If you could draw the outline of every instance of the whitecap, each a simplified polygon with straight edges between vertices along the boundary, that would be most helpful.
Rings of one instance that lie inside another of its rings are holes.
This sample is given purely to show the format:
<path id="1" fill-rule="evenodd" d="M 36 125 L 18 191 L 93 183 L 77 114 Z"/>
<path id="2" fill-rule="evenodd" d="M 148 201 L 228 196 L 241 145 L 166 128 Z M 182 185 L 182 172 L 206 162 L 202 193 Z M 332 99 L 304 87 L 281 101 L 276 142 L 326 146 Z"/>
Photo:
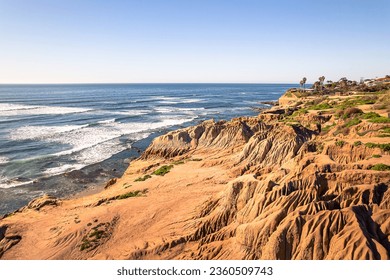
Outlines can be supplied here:
<path id="1" fill-rule="evenodd" d="M 96 123 L 103 124 L 112 123 L 116 121 L 116 120 L 117 119 L 113 118 L 111 119 L 110 119 L 99 121 Z"/>
<path id="2" fill-rule="evenodd" d="M 78 170 L 84 167 L 86 165 L 80 164 L 66 164 L 56 167 L 49 168 L 44 171 L 43 174 L 46 175 L 52 176 L 62 174 L 66 172 L 69 172 L 74 170 Z"/>
<path id="3" fill-rule="evenodd" d="M 64 126 L 24 126 L 17 129 L 11 132 L 9 136 L 10 140 L 28 140 L 26 139 L 35 140 L 42 140 L 49 139 L 55 135 L 80 129 L 89 125 L 66 125 Z"/>
<path id="4" fill-rule="evenodd" d="M 23 105 L 19 104 L 1 103 L 0 106 L 0 116 L 7 117 L 7 116 L 30 115 L 57 115 L 77 113 L 82 113 L 87 112 L 93 110 L 89 108 L 70 107 L 50 106 L 43 106 Z"/>
<path id="5" fill-rule="evenodd" d="M 20 104 L 4 103 L 0 103 L 0 112 L 6 111 L 21 110 L 27 109 L 31 109 L 39 107 L 40 106 L 26 105 Z"/>
<path id="6" fill-rule="evenodd" d="M 112 112 L 115 114 L 124 115 L 133 116 L 144 115 L 150 113 L 150 111 L 146 110 L 130 110 L 126 111 L 122 111 Z"/>
<path id="7" fill-rule="evenodd" d="M 184 99 L 180 101 L 183 103 L 196 103 L 204 101 L 204 99 Z"/>
<path id="8" fill-rule="evenodd" d="M 0 176 L 0 188 L 4 188 L 3 189 L 16 187 L 28 184 L 33 183 L 33 181 L 23 181 L 13 180 L 8 178 L 4 176 Z"/>
<path id="9" fill-rule="evenodd" d="M 204 110 L 206 109 L 202 107 L 200 108 L 185 108 L 167 107 L 159 107 L 154 109 L 155 112 L 163 113 L 167 113 L 179 111 L 186 112 L 197 111 Z"/>
<path id="10" fill-rule="evenodd" d="M 166 98 L 159 97 L 161 98 L 156 98 L 160 104 L 172 104 L 189 103 L 196 103 L 204 101 L 204 99 L 193 98 L 185 99 L 187 98 L 173 97 L 164 97 Z"/>
<path id="11" fill-rule="evenodd" d="M 0 164 L 5 164 L 9 162 L 9 158 L 2 156 L 0 156 Z"/>
<path id="12" fill-rule="evenodd" d="M 171 100 L 173 101 L 158 101 L 158 103 L 163 104 L 178 104 L 181 102 L 179 101 L 175 101 Z"/>

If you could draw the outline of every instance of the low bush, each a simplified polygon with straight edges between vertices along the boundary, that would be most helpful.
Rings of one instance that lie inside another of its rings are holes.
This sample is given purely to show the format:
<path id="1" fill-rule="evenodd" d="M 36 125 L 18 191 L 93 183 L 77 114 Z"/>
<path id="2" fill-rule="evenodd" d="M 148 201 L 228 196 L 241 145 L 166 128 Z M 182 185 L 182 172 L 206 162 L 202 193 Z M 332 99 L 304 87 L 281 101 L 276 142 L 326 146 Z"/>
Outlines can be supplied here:
<path id="1" fill-rule="evenodd" d="M 365 146 L 369 148 L 379 148 L 384 151 L 387 152 L 389 152 L 390 150 L 390 143 L 379 144 L 368 142 L 370 143 L 366 143 Z"/>
<path id="2" fill-rule="evenodd" d="M 137 190 L 135 191 L 129 192 L 118 196 L 116 199 L 120 200 L 123 199 L 127 199 L 127 198 L 140 196 L 143 192 L 139 190 Z"/>
<path id="3" fill-rule="evenodd" d="M 390 166 L 385 164 L 379 163 L 381 164 L 377 164 L 371 167 L 373 168 L 370 169 L 377 171 L 385 171 L 390 170 Z"/>
<path id="4" fill-rule="evenodd" d="M 369 119 L 369 122 L 376 123 L 390 123 L 390 118 L 386 117 L 383 117 L 382 116 L 378 117 Z"/>
<path id="5" fill-rule="evenodd" d="M 364 113 L 362 116 L 363 119 L 369 119 L 373 118 L 380 117 L 380 115 L 374 112 L 367 112 L 369 113 Z"/>
<path id="6" fill-rule="evenodd" d="M 363 144 L 362 143 L 361 141 L 355 141 L 353 144 L 353 146 L 357 147 Z"/>
<path id="7" fill-rule="evenodd" d="M 137 182 L 144 181 L 152 177 L 151 175 L 146 175 L 142 177 L 140 177 L 134 180 L 134 182 Z"/>
<path id="8" fill-rule="evenodd" d="M 309 110 L 323 110 L 332 108 L 332 106 L 327 103 L 322 103 L 320 104 L 314 105 L 307 108 Z"/>
<path id="9" fill-rule="evenodd" d="M 362 122 L 360 121 L 362 120 L 357 119 L 359 118 L 356 118 L 352 119 L 348 121 L 344 124 L 344 127 L 351 127 L 356 125 Z"/>
<path id="10" fill-rule="evenodd" d="M 163 166 L 162 166 L 158 169 L 153 172 L 153 175 L 164 176 L 166 174 L 170 172 L 170 171 L 173 167 L 173 165 L 165 165 Z"/>
<path id="11" fill-rule="evenodd" d="M 344 146 L 346 142 L 342 140 L 339 140 L 335 142 L 335 145 L 341 147 L 343 147 Z"/>

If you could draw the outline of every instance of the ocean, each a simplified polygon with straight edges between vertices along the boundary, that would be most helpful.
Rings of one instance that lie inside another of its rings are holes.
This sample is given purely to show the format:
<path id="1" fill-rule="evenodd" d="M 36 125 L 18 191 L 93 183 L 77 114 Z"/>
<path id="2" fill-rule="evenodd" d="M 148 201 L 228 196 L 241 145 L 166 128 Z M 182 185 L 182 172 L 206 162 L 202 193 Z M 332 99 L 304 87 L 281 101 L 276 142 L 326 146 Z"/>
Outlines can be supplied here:
<path id="1" fill-rule="evenodd" d="M 289 88 L 297 86 L 293 84 L 78 84 L 72 85 L 0 85 L 0 215 L 16 210 L 32 199 L 46 193 L 60 197 L 66 197 L 102 183 L 110 178 L 121 176 L 129 163 L 129 159 L 137 157 L 148 145 L 153 138 L 170 130 L 196 124 L 206 119 L 227 120 L 239 116 L 252 116 L 258 113 L 252 108 L 265 106 L 259 102 L 276 100 Z"/>

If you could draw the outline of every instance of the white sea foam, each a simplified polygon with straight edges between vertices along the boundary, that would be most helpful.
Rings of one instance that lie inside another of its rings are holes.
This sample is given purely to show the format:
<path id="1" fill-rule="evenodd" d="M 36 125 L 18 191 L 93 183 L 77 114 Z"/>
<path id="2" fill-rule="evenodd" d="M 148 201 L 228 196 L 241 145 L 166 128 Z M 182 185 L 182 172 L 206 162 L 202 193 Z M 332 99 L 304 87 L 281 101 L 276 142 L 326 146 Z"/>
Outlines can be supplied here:
<path id="1" fill-rule="evenodd" d="M 15 180 L 12 180 L 4 176 L 0 175 L 0 188 L 11 188 L 28 184 L 32 183 L 34 181 L 23 181 L 23 182 Z"/>
<path id="2" fill-rule="evenodd" d="M 0 112 L 5 111 L 21 110 L 26 109 L 30 109 L 39 107 L 40 106 L 26 105 L 20 104 L 4 103 L 0 103 Z"/>
<path id="3" fill-rule="evenodd" d="M 111 157 L 111 156 L 120 152 L 126 149 L 127 147 L 120 144 L 119 139 L 113 139 L 115 140 L 105 142 L 80 151 L 80 152 L 75 154 L 70 157 L 85 166 L 100 162 Z"/>
<path id="4" fill-rule="evenodd" d="M 204 108 L 184 108 L 166 107 L 158 107 L 154 109 L 154 111 L 162 113 L 167 113 L 180 111 L 183 112 L 185 112 L 202 111 L 206 109 Z"/>
<path id="5" fill-rule="evenodd" d="M 82 168 L 86 165 L 80 164 L 66 164 L 59 166 L 46 169 L 43 173 L 44 175 L 48 175 L 52 176 L 65 173 L 65 172 L 69 172 L 73 170 L 77 170 Z"/>
<path id="6" fill-rule="evenodd" d="M 26 105 L 7 103 L 0 103 L 0 116 L 5 116 L 28 115 L 53 115 L 64 114 L 81 113 L 90 111 L 93 109 L 85 108 L 71 107 L 49 106 L 42 106 Z"/>
<path id="7" fill-rule="evenodd" d="M 127 111 L 118 111 L 113 113 L 115 114 L 124 115 L 135 116 L 140 115 L 144 115 L 150 113 L 150 111 L 148 110 L 129 110 Z"/>
<path id="8" fill-rule="evenodd" d="M 111 119 L 110 119 L 99 121 L 96 123 L 102 124 L 106 124 L 115 122 L 115 120 L 117 119 L 113 118 Z"/>
<path id="9" fill-rule="evenodd" d="M 63 126 L 27 126 L 21 127 L 11 132 L 10 137 L 11 140 L 25 140 L 29 139 L 34 140 L 42 140 L 49 139 L 56 135 L 60 135 L 64 133 L 76 130 L 87 126 L 89 125 L 65 125 Z"/>
<path id="10" fill-rule="evenodd" d="M 2 156 L 0 156 L 0 164 L 4 164 L 8 162 L 9 162 L 9 158 Z"/>
<path id="11" fill-rule="evenodd" d="M 203 99 L 183 99 L 182 98 L 181 103 L 196 103 L 204 101 Z"/>
<path id="12" fill-rule="evenodd" d="M 189 103 L 196 103 L 204 101 L 204 99 L 190 98 L 190 99 L 175 97 L 158 97 L 153 99 L 159 100 L 158 101 L 158 103 L 163 104 L 172 104 Z"/>
<path id="13" fill-rule="evenodd" d="M 181 101 L 177 101 L 171 100 L 173 101 L 158 101 L 158 103 L 163 104 L 171 104 L 172 105 L 181 103 L 179 102 Z"/>
<path id="14" fill-rule="evenodd" d="M 91 164 L 103 161 L 111 156 L 124 150 L 128 147 L 120 143 L 119 138 L 124 135 L 128 135 L 129 139 L 138 140 L 148 137 L 151 132 L 157 129 L 178 125 L 193 120 L 196 116 L 171 116 L 171 118 L 164 118 L 159 121 L 151 123 L 128 123 L 108 122 L 102 123 L 98 126 L 78 125 L 80 126 L 29 126 L 16 129 L 9 137 L 13 140 L 38 140 L 53 143 L 59 143 L 71 146 L 71 148 L 52 155 L 50 156 L 59 156 L 70 155 L 68 159 L 77 161 L 77 165 L 64 165 L 47 169 L 44 173 L 48 175 L 60 174 L 71 170 L 78 169 Z"/>
<path id="15" fill-rule="evenodd" d="M 179 97 L 174 97 L 158 96 L 157 96 L 150 97 L 150 100 L 177 100 L 178 98 Z"/>

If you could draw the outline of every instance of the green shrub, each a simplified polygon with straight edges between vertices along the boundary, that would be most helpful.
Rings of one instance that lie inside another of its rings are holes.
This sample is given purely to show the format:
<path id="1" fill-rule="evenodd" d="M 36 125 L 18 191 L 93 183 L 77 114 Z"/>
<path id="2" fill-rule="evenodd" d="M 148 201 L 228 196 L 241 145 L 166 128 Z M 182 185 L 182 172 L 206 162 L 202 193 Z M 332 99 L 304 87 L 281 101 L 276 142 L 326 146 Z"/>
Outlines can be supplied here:
<path id="1" fill-rule="evenodd" d="M 327 103 L 323 103 L 319 104 L 308 107 L 308 110 L 323 110 L 332 108 L 332 106 Z"/>
<path id="2" fill-rule="evenodd" d="M 379 148 L 384 151 L 387 152 L 389 152 L 390 150 L 390 143 L 379 144 L 368 142 L 370 143 L 366 143 L 365 146 L 369 148 Z"/>
<path id="3" fill-rule="evenodd" d="M 369 122 L 376 123 L 390 123 L 390 118 L 386 117 L 383 117 L 382 116 L 378 117 L 369 119 Z"/>
<path id="4" fill-rule="evenodd" d="M 295 111 L 294 111 L 292 115 L 290 116 L 295 117 L 303 114 L 307 114 L 308 112 L 308 110 L 307 110 L 303 108 Z"/>
<path id="5" fill-rule="evenodd" d="M 184 164 L 186 162 L 182 161 L 176 161 L 171 164 L 176 165 Z"/>
<path id="6" fill-rule="evenodd" d="M 344 146 L 346 142 L 342 140 L 339 140 L 335 142 L 335 145 L 341 147 L 343 147 Z"/>
<path id="7" fill-rule="evenodd" d="M 357 147 L 358 146 L 362 145 L 362 142 L 360 141 L 355 141 L 353 144 L 353 146 Z"/>
<path id="8" fill-rule="evenodd" d="M 142 177 L 140 177 L 134 180 L 134 182 L 137 182 L 144 181 L 152 177 L 151 175 L 146 175 Z"/>
<path id="9" fill-rule="evenodd" d="M 378 137 L 390 137 L 390 127 L 386 127 L 381 129 L 380 129 Z"/>
<path id="10" fill-rule="evenodd" d="M 370 143 L 366 143 L 365 146 L 369 148 L 375 148 L 379 145 L 374 143 L 368 142 Z"/>
<path id="11" fill-rule="evenodd" d="M 367 112 L 369 113 L 364 113 L 362 116 L 363 119 L 370 119 L 378 117 L 380 117 L 380 115 L 374 112 Z"/>
<path id="12" fill-rule="evenodd" d="M 123 199 L 127 199 L 127 198 L 140 196 L 142 193 L 143 192 L 139 190 L 135 190 L 137 191 L 130 192 L 120 195 L 117 197 L 115 198 L 119 200 Z"/>
<path id="13" fill-rule="evenodd" d="M 390 133 L 390 127 L 386 127 L 386 128 L 381 129 L 381 133 L 383 131 L 385 133 Z"/>
<path id="14" fill-rule="evenodd" d="M 328 125 L 322 128 L 323 133 L 324 132 L 327 132 L 333 127 L 337 124 L 334 123 L 330 125 Z"/>
<path id="15" fill-rule="evenodd" d="M 170 172 L 170 171 L 173 167 L 173 165 L 165 165 L 163 166 L 162 166 L 158 169 L 153 172 L 154 175 L 163 176 L 168 173 Z"/>
<path id="16" fill-rule="evenodd" d="M 385 164 L 379 163 L 381 164 L 377 164 L 375 165 L 370 169 L 377 171 L 385 171 L 390 170 L 390 166 Z"/>
<path id="17" fill-rule="evenodd" d="M 362 121 L 356 118 L 350 120 L 344 124 L 344 127 L 351 127 L 356 125 L 360 123 Z"/>
<path id="18" fill-rule="evenodd" d="M 381 137 L 382 138 L 386 137 L 390 137 L 390 134 L 381 134 L 377 135 L 377 137 Z"/>
<path id="19" fill-rule="evenodd" d="M 374 104 L 378 98 L 377 96 L 372 95 L 370 96 L 365 96 L 351 99 L 349 98 L 347 99 L 337 106 L 338 108 L 343 109 L 350 108 L 354 106 L 361 105 L 370 104 Z"/>
<path id="20" fill-rule="evenodd" d="M 376 154 L 372 155 L 373 158 L 381 158 L 383 156 Z"/>

